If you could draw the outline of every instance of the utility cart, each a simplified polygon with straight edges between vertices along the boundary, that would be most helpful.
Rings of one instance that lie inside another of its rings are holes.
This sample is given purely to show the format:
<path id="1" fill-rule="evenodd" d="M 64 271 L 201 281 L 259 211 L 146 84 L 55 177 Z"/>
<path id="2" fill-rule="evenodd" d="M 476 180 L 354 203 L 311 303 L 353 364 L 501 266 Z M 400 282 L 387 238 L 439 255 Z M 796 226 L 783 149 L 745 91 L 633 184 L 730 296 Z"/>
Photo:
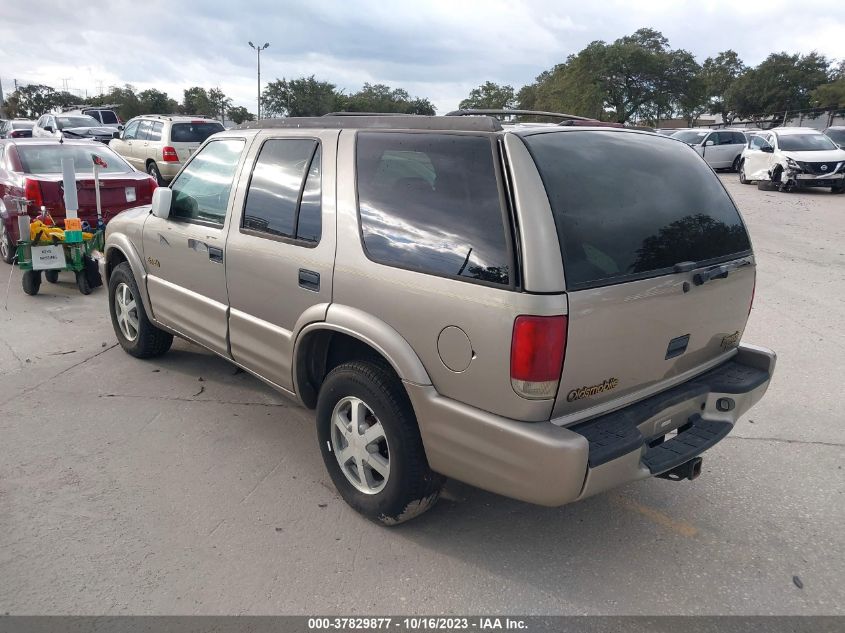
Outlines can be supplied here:
<path id="1" fill-rule="evenodd" d="M 98 267 L 97 256 L 103 251 L 105 231 L 101 228 L 94 231 L 89 239 L 69 243 L 56 240 L 20 240 L 17 244 L 17 260 L 22 273 L 22 288 L 27 295 L 36 295 L 39 291 L 43 274 L 48 282 L 56 284 L 60 271 L 74 272 L 79 291 L 84 295 L 90 294 L 93 288 L 103 284 Z"/>

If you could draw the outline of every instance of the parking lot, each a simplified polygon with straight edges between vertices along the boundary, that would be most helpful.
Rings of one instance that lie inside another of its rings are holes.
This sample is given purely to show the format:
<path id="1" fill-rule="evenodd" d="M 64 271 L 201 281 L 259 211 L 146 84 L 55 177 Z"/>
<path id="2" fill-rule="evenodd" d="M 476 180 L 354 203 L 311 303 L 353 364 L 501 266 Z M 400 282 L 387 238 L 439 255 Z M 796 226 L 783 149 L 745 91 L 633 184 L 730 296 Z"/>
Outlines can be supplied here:
<path id="1" fill-rule="evenodd" d="M 391 530 L 360 518 L 336 494 L 317 450 L 311 414 L 228 363 L 182 340 L 162 359 L 144 362 L 129 357 L 115 343 L 103 288 L 84 298 L 66 272 L 57 287 L 45 283 L 37 297 L 24 296 L 15 270 L 0 327 L 0 613 L 154 614 L 393 613 L 631 614 L 845 614 L 845 492 L 842 363 L 845 346 L 845 198 L 823 190 L 786 194 L 739 185 L 736 174 L 721 174 L 749 226 L 759 265 L 755 305 L 743 340 L 776 349 L 780 358 L 769 393 L 705 459 L 702 477 L 693 482 L 642 481 L 561 509 L 538 508 L 450 481 L 438 506 L 417 520 Z M 2 293 L 11 269 L 2 264 Z"/>

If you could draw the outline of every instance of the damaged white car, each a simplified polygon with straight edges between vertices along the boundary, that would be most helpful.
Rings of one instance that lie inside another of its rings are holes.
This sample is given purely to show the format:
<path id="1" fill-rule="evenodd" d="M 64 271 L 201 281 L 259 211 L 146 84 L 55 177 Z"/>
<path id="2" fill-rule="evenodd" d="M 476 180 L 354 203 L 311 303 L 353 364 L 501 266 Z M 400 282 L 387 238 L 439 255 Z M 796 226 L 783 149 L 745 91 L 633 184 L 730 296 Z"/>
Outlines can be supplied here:
<path id="1" fill-rule="evenodd" d="M 751 184 L 756 181 L 759 188 L 764 189 L 774 187 L 781 191 L 790 191 L 804 187 L 829 187 L 833 193 L 845 193 L 845 150 L 841 149 L 829 138 L 817 130 L 806 128 L 780 128 L 757 134 L 750 139 L 740 158 L 739 177 L 741 184 Z"/>

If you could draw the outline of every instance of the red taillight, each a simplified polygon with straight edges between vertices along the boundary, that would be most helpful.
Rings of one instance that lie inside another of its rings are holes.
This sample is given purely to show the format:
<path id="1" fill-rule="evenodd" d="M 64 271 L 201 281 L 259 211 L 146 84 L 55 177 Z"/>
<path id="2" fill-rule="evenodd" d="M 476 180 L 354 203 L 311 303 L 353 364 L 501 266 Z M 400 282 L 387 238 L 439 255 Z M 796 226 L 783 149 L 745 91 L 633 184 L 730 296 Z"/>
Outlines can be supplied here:
<path id="1" fill-rule="evenodd" d="M 520 396 L 531 399 L 544 399 L 553 398 L 557 391 L 565 355 L 568 322 L 566 316 L 518 316 L 514 322 L 511 352 L 511 382 L 514 389 Z"/>
<path id="2" fill-rule="evenodd" d="M 162 157 L 163 161 L 168 162 L 178 162 L 179 158 L 177 152 L 175 148 L 171 146 L 165 146 L 162 150 Z"/>
<path id="3" fill-rule="evenodd" d="M 43 203 L 43 198 L 40 181 L 26 177 L 24 187 L 24 196 L 30 204 L 35 210 L 39 210 Z"/>

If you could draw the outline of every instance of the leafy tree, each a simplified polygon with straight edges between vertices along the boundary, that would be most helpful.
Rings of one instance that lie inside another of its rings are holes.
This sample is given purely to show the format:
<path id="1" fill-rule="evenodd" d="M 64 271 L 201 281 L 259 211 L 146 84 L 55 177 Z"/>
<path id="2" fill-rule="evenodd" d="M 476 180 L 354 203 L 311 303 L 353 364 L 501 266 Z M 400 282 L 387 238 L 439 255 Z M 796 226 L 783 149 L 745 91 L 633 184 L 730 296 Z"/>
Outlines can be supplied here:
<path id="1" fill-rule="evenodd" d="M 236 106 L 234 107 L 229 107 L 227 114 L 230 120 L 231 120 L 236 124 L 240 124 L 246 121 L 251 121 L 255 120 L 255 115 L 251 113 L 243 106 Z"/>
<path id="2" fill-rule="evenodd" d="M 339 95 L 334 84 L 317 80 L 312 76 L 293 79 L 278 79 L 268 84 L 262 94 L 262 104 L 264 113 L 270 116 L 320 116 L 338 109 L 338 101 Z"/>
<path id="3" fill-rule="evenodd" d="M 732 83 L 725 96 L 729 108 L 733 110 L 741 117 L 759 119 L 766 116 L 781 115 L 786 112 L 809 108 L 811 104 L 811 93 L 821 85 L 830 82 L 830 63 L 825 57 L 814 52 L 804 56 L 782 52 L 769 55 L 760 65 L 747 71 Z"/>
<path id="4" fill-rule="evenodd" d="M 488 81 L 470 92 L 468 98 L 460 102 L 459 108 L 464 109 L 511 109 L 515 107 L 517 101 L 513 86 L 507 85 L 501 85 Z"/>
<path id="5" fill-rule="evenodd" d="M 811 104 L 813 107 L 833 109 L 841 108 L 845 108 L 845 75 L 834 81 L 820 85 L 810 93 Z"/>
<path id="6" fill-rule="evenodd" d="M 8 117 L 17 117 L 36 118 L 49 111 L 54 107 L 57 93 L 49 86 L 37 84 L 20 87 L 9 95 L 5 102 L 5 109 Z"/>
<path id="7" fill-rule="evenodd" d="M 192 115 L 215 116 L 219 110 L 215 103 L 211 99 L 208 92 L 202 87 L 195 86 L 184 90 L 183 102 L 181 107 L 182 113 Z"/>
<path id="8" fill-rule="evenodd" d="M 706 101 L 711 112 L 720 114 L 724 123 L 729 124 L 736 116 L 725 97 L 732 85 L 747 69 L 747 68 L 734 50 L 729 49 L 718 54 L 715 58 L 709 56 L 702 65 L 701 76 L 701 81 Z"/>
<path id="9" fill-rule="evenodd" d="M 138 95 L 140 113 L 145 114 L 171 114 L 177 112 L 178 106 L 175 100 L 169 98 L 167 94 L 156 89 L 149 89 L 141 92 Z"/>
<path id="10" fill-rule="evenodd" d="M 374 112 L 434 115 L 435 111 L 434 107 L 428 99 L 418 98 L 411 98 L 406 90 L 399 88 L 393 89 L 389 86 L 382 84 L 373 84 L 365 83 L 360 91 L 349 95 L 340 95 L 338 100 L 342 110 L 353 112 Z"/>
<path id="11" fill-rule="evenodd" d="M 125 84 L 123 87 L 111 86 L 108 92 L 104 94 L 89 100 L 90 104 L 95 106 L 110 105 L 116 105 L 118 114 L 123 120 L 127 120 L 140 114 L 146 113 L 142 107 L 135 89 L 131 84 Z"/>
<path id="12" fill-rule="evenodd" d="M 215 108 L 215 112 L 213 116 L 219 116 L 221 121 L 225 119 L 225 115 L 232 103 L 232 99 L 228 97 L 218 88 L 215 88 L 208 91 L 208 98 Z"/>

